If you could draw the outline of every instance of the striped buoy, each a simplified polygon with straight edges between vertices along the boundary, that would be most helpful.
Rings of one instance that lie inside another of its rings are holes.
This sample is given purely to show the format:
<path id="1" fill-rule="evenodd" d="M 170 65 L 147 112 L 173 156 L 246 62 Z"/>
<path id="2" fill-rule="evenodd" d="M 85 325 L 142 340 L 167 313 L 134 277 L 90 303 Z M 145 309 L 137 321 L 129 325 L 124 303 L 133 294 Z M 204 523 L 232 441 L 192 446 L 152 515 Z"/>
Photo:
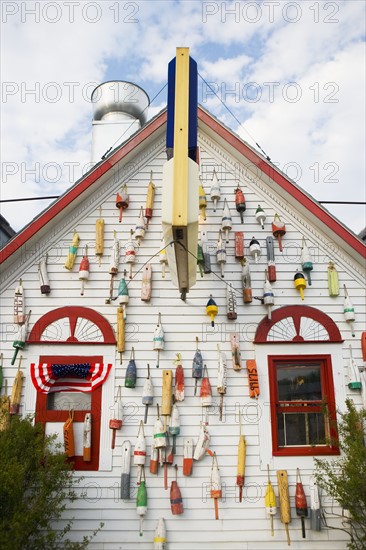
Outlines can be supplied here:
<path id="1" fill-rule="evenodd" d="M 250 255 L 254 257 L 255 263 L 258 263 L 259 258 L 261 255 L 261 249 L 259 241 L 252 237 L 251 241 L 250 242 L 249 249 Z"/>
<path id="2" fill-rule="evenodd" d="M 181 492 L 177 482 L 177 473 L 178 467 L 179 466 L 175 465 L 176 475 L 176 480 L 172 481 L 171 483 L 170 494 L 170 498 L 171 510 L 173 515 L 180 515 L 184 512 L 183 503 Z"/>
<path id="3" fill-rule="evenodd" d="M 134 236 L 138 243 L 138 245 L 140 245 L 145 236 L 145 227 L 146 229 L 145 219 L 143 213 L 143 208 L 141 205 L 139 217 L 135 227 Z"/>
<path id="4" fill-rule="evenodd" d="M 278 240 L 279 245 L 279 249 L 282 253 L 283 248 L 282 245 L 282 238 L 286 233 L 286 228 L 284 222 L 282 222 L 278 214 L 276 213 L 274 217 L 274 221 L 272 223 L 272 230 L 273 236 L 277 238 Z"/>
<path id="5" fill-rule="evenodd" d="M 273 519 L 274 515 L 277 513 L 276 500 L 275 492 L 271 483 L 269 471 L 269 466 L 267 463 L 267 468 L 268 482 L 265 495 L 265 506 L 267 515 L 269 515 L 271 522 L 271 535 L 274 536 L 274 532 Z"/>
<path id="6" fill-rule="evenodd" d="M 183 475 L 188 476 L 190 476 L 192 472 L 193 460 L 193 440 L 190 438 L 185 438 L 183 444 Z"/>
<path id="7" fill-rule="evenodd" d="M 226 248 L 225 243 L 222 238 L 222 232 L 220 229 L 218 240 L 216 246 L 216 256 L 217 262 L 220 266 L 221 272 L 221 277 L 224 278 L 224 267 L 226 263 Z"/>
<path id="8" fill-rule="evenodd" d="M 22 278 L 20 278 L 19 285 L 16 287 L 14 295 L 14 323 L 19 324 L 23 324 L 26 318 L 25 309 L 25 296 L 24 289 L 22 283 Z"/>
<path id="9" fill-rule="evenodd" d="M 312 284 L 311 279 L 311 274 L 310 274 L 313 269 L 313 264 L 310 249 L 307 247 L 306 242 L 304 236 L 302 242 L 301 260 L 302 268 L 305 273 L 306 274 L 309 286 L 313 285 Z"/>
<path id="10" fill-rule="evenodd" d="M 91 413 L 86 413 L 84 421 L 83 440 L 83 461 L 86 462 L 90 462 L 91 460 L 91 439 L 92 421 L 92 417 Z"/>
<path id="11" fill-rule="evenodd" d="M 89 280 L 90 263 L 87 255 L 88 247 L 89 246 L 85 245 L 85 251 L 79 266 L 79 279 L 81 282 L 81 287 L 80 294 L 84 296 L 84 287 L 85 281 Z"/>
<path id="12" fill-rule="evenodd" d="M 262 206 L 258 205 L 255 215 L 257 221 L 260 223 L 262 230 L 264 229 L 264 222 L 266 219 L 266 215 L 264 211 L 261 207 Z"/>
<path id="13" fill-rule="evenodd" d="M 130 235 L 130 239 L 126 242 L 125 247 L 125 263 L 129 265 L 129 278 L 132 279 L 132 265 L 135 263 L 136 259 L 136 255 L 135 246 L 132 239 L 132 235 L 133 233 L 131 229 Z"/>
<path id="14" fill-rule="evenodd" d="M 164 332 L 161 323 L 161 314 L 159 311 L 158 316 L 158 322 L 155 329 L 153 337 L 153 350 L 157 350 L 157 364 L 156 366 L 158 369 L 159 365 L 159 355 L 161 350 L 164 350 Z"/>
<path id="15" fill-rule="evenodd" d="M 155 441 L 153 441 L 151 448 L 150 464 L 149 469 L 151 474 L 155 475 L 158 473 L 159 459 L 159 449 L 155 447 Z"/>
<path id="16" fill-rule="evenodd" d="M 165 522 L 164 518 L 160 518 L 158 521 L 155 531 L 155 533 L 153 543 L 153 550 L 165 550 L 166 548 L 166 531 Z"/>
<path id="17" fill-rule="evenodd" d="M 146 424 L 148 415 L 148 409 L 153 403 L 154 394 L 154 390 L 152 380 L 150 376 L 150 368 L 148 363 L 147 367 L 148 371 L 148 375 L 145 381 L 142 394 L 142 404 L 146 406 L 145 407 L 144 424 Z"/>
<path id="18" fill-rule="evenodd" d="M 112 435 L 111 448 L 114 449 L 115 445 L 116 431 L 122 429 L 123 419 L 123 406 L 121 398 L 121 386 L 119 386 L 116 398 L 114 404 L 111 408 L 111 417 L 109 423 L 109 427 L 112 431 Z"/>
<path id="19" fill-rule="evenodd" d="M 121 475 L 121 499 L 126 500 L 130 499 L 130 477 L 131 455 L 131 443 L 129 440 L 125 440 L 122 445 L 122 452 Z"/>
<path id="20" fill-rule="evenodd" d="M 344 314 L 346 322 L 349 323 L 351 329 L 352 337 L 355 337 L 354 326 L 353 328 L 353 323 L 355 320 L 355 311 L 347 290 L 346 285 L 342 285 L 344 286 L 344 294 L 345 292 L 344 301 Z"/>
<path id="21" fill-rule="evenodd" d="M 219 518 L 218 499 L 222 497 L 222 492 L 220 476 L 217 458 L 215 451 L 213 454 L 213 459 L 211 473 L 211 496 L 214 500 L 215 514 L 215 519 L 218 520 Z"/>
<path id="22" fill-rule="evenodd" d="M 160 417 L 159 405 L 157 403 L 157 418 L 155 422 L 154 429 L 154 446 L 157 450 L 158 449 L 165 447 L 167 444 L 166 432 L 164 429 L 163 423 Z"/>
<path id="23" fill-rule="evenodd" d="M 263 298 L 264 304 L 267 308 L 268 313 L 267 315 L 269 320 L 271 320 L 271 316 L 272 308 L 274 304 L 274 295 L 272 287 L 268 279 L 267 269 L 265 272 L 265 280 L 263 294 Z"/>
<path id="24" fill-rule="evenodd" d="M 210 381 L 208 375 L 207 365 L 204 365 L 203 373 L 202 382 L 200 390 L 200 394 L 201 404 L 203 407 L 207 407 L 211 406 L 212 402 L 212 391 Z"/>
<path id="25" fill-rule="evenodd" d="M 123 210 L 125 210 L 129 205 L 129 197 L 126 184 L 125 183 L 122 187 L 121 192 L 116 194 L 116 206 L 119 210 L 119 223 L 123 222 L 122 221 Z"/>
<path id="26" fill-rule="evenodd" d="M 139 426 L 136 443 L 134 449 L 134 454 L 133 452 L 134 460 L 134 465 L 138 466 L 139 470 L 137 478 L 139 480 L 136 482 L 140 483 L 143 468 L 145 464 L 146 460 L 146 444 L 144 432 L 143 422 L 141 419 Z"/>
<path id="27" fill-rule="evenodd" d="M 222 421 L 223 405 L 223 398 L 226 393 L 227 387 L 227 365 L 226 356 L 224 352 L 220 351 L 219 345 L 217 345 L 218 352 L 219 356 L 218 365 L 217 388 L 217 392 L 220 394 L 219 415 L 219 420 Z"/>
<path id="28" fill-rule="evenodd" d="M 267 273 L 268 279 L 271 283 L 276 281 L 276 268 L 275 264 L 274 245 L 274 241 L 272 236 L 271 236 L 266 237 L 267 260 Z"/>
<path id="29" fill-rule="evenodd" d="M 184 392 L 184 370 L 182 364 L 181 358 L 181 354 L 179 352 L 176 356 L 175 365 L 176 363 L 175 376 L 175 380 L 174 397 L 175 401 L 180 402 L 184 400 L 185 393 Z"/>

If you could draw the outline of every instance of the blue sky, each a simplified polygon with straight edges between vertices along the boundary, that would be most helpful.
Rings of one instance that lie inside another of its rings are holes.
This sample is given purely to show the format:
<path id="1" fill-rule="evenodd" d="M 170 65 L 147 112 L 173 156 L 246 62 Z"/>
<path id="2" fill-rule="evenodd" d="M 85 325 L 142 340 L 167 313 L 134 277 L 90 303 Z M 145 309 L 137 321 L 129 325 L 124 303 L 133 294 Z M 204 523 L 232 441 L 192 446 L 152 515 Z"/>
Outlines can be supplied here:
<path id="1" fill-rule="evenodd" d="M 152 99 L 166 82 L 167 64 L 174 55 L 176 46 L 187 46 L 197 62 L 199 72 L 241 122 L 241 127 L 216 97 L 209 93 L 203 81 L 199 78 L 199 102 L 254 147 L 253 137 L 277 165 L 318 200 L 365 201 L 365 58 L 364 39 L 365 3 L 361 1 L 250 1 L 240 2 L 164 1 L 34 2 L 26 0 L 1 2 L 2 60 L 1 138 L 2 176 L 1 199 L 10 198 L 61 194 L 78 178 L 90 159 L 91 117 L 90 95 L 94 86 L 106 80 L 125 79 L 141 85 Z M 48 205 L 46 200 L 1 205 L 1 212 L 17 231 Z M 357 233 L 366 225 L 365 206 L 326 206 L 344 223 Z M 149 109 L 151 117 L 166 105 L 165 90 Z"/>

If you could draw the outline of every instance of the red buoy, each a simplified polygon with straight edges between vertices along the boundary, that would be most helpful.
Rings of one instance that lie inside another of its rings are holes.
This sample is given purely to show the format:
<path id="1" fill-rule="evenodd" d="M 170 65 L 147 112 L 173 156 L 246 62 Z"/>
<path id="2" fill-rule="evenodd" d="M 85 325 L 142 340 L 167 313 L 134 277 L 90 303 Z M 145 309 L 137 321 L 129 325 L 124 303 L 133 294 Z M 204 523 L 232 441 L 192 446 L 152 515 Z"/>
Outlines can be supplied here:
<path id="1" fill-rule="evenodd" d="M 305 532 L 305 525 L 304 518 L 308 516 L 308 511 L 305 493 L 301 480 L 300 472 L 297 467 L 297 478 L 295 496 L 295 500 L 296 514 L 301 518 L 302 532 L 302 537 L 306 539 Z"/>
<path id="2" fill-rule="evenodd" d="M 177 480 L 171 482 L 170 495 L 171 510 L 173 515 L 180 515 L 184 512 L 183 506 L 183 502 L 181 492 L 177 482 Z M 176 473 L 176 478 L 177 476 L 177 471 L 178 467 L 179 466 L 175 465 Z"/>

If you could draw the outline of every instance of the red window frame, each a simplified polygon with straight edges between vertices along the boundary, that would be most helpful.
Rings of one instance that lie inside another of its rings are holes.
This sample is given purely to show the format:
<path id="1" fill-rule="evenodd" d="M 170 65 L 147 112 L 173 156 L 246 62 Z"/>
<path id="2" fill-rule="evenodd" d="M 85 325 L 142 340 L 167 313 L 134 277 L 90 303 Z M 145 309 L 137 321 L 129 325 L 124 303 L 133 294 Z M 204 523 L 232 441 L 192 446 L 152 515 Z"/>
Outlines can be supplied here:
<path id="1" fill-rule="evenodd" d="M 303 456 L 326 455 L 336 455 L 340 454 L 339 447 L 334 443 L 337 439 L 336 418 L 336 408 L 332 370 L 331 355 L 290 355 L 268 356 L 270 400 L 271 425 L 272 429 L 272 448 L 273 456 Z M 309 407 L 304 408 L 301 404 L 291 407 L 291 412 L 295 413 L 298 412 L 322 412 L 322 408 L 326 403 L 329 419 L 329 436 L 332 444 L 309 446 L 296 446 L 280 447 L 278 443 L 278 438 L 277 415 L 280 409 L 280 402 L 278 398 L 277 371 L 277 366 L 284 364 L 293 363 L 297 365 L 305 364 L 315 361 L 319 362 L 321 366 L 320 372 L 321 376 L 322 403 Z"/>
<path id="2" fill-rule="evenodd" d="M 74 411 L 74 422 L 84 422 L 85 414 L 91 412 L 92 416 L 91 431 L 91 462 L 84 462 L 83 457 L 79 456 L 68 458 L 67 461 L 73 464 L 73 469 L 79 471 L 97 471 L 99 467 L 100 443 L 101 416 L 102 396 L 102 385 L 91 391 L 91 403 L 90 410 L 78 410 Z M 59 422 L 66 422 L 69 416 L 69 410 L 47 410 L 47 401 L 48 393 L 37 392 L 36 407 L 36 422 L 42 423 L 45 429 L 46 423 Z M 66 364 L 88 362 L 99 363 L 103 362 L 103 356 L 53 356 L 40 356 L 40 362 L 47 363 L 61 363 Z"/>

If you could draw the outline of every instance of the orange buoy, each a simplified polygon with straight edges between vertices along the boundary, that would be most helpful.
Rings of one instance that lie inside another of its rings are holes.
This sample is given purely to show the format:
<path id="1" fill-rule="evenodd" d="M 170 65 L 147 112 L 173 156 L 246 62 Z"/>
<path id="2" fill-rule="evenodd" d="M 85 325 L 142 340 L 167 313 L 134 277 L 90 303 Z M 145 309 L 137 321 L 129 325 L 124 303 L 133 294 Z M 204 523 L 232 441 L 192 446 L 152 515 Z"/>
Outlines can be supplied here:
<path id="1" fill-rule="evenodd" d="M 176 480 L 171 482 L 170 495 L 171 510 L 173 515 L 180 515 L 184 512 L 183 503 L 181 492 L 177 482 L 177 473 L 178 467 L 179 466 L 175 465 L 176 475 Z"/>
<path id="2" fill-rule="evenodd" d="M 214 500 L 215 512 L 215 519 L 218 520 L 219 518 L 218 499 L 222 497 L 222 491 L 218 463 L 215 451 L 213 454 L 213 458 L 211 474 L 211 496 Z"/>
<path id="3" fill-rule="evenodd" d="M 302 532 L 302 538 L 306 538 L 305 531 L 305 525 L 304 518 L 308 516 L 308 511 L 305 493 L 301 480 L 299 468 L 297 468 L 296 478 L 297 478 L 296 482 L 295 501 L 296 512 L 297 516 L 301 518 Z"/>
<path id="4" fill-rule="evenodd" d="M 247 360 L 246 363 L 248 375 L 249 387 L 249 394 L 251 398 L 253 398 L 257 399 L 260 394 L 260 390 L 259 385 L 257 368 L 256 364 L 256 360 Z"/>
<path id="5" fill-rule="evenodd" d="M 200 391 L 201 404 L 204 408 L 205 407 L 211 406 L 212 402 L 212 391 L 210 381 L 208 376 L 208 372 L 207 367 L 205 364 L 204 366 L 202 381 Z"/>
<path id="6" fill-rule="evenodd" d="M 279 249 L 282 253 L 283 248 L 282 246 L 282 242 L 281 238 L 286 234 L 286 230 L 284 222 L 282 222 L 278 214 L 276 212 L 274 219 L 272 223 L 272 230 L 273 236 L 277 238 L 278 240 L 279 245 Z"/>
<path id="7" fill-rule="evenodd" d="M 129 196 L 127 190 L 127 186 L 126 184 L 122 186 L 121 194 L 117 192 L 116 199 L 116 206 L 119 210 L 119 223 L 123 222 L 122 221 L 122 218 L 123 210 L 127 208 L 129 205 Z"/>

